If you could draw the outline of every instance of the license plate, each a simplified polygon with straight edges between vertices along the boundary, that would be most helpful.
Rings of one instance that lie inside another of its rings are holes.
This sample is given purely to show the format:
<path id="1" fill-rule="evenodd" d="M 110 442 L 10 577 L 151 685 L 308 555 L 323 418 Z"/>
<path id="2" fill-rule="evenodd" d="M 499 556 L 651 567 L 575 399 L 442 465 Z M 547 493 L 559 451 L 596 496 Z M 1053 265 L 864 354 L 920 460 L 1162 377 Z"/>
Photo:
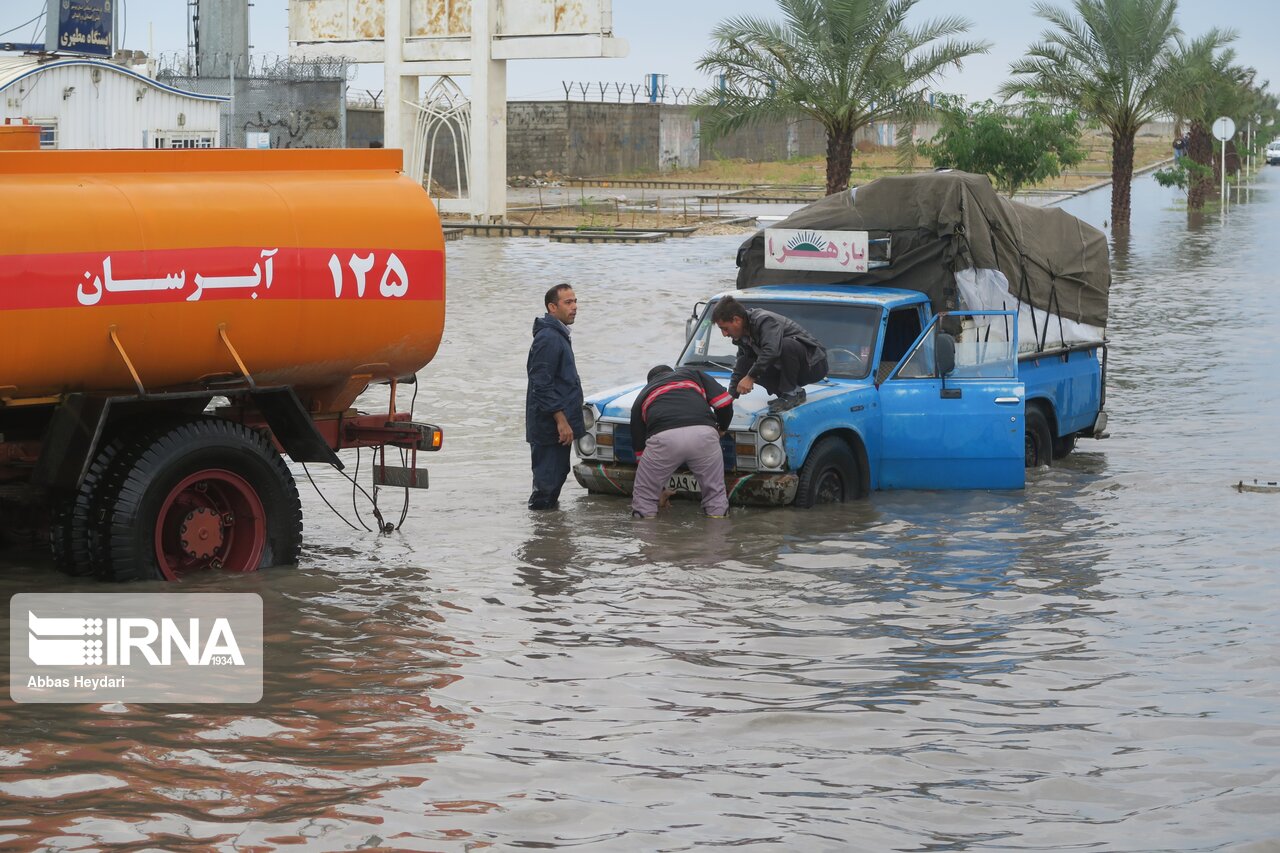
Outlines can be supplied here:
<path id="1" fill-rule="evenodd" d="M 668 481 L 666 488 L 670 491 L 678 491 L 699 494 L 700 490 L 697 478 L 691 473 L 684 472 L 673 474 Z"/>

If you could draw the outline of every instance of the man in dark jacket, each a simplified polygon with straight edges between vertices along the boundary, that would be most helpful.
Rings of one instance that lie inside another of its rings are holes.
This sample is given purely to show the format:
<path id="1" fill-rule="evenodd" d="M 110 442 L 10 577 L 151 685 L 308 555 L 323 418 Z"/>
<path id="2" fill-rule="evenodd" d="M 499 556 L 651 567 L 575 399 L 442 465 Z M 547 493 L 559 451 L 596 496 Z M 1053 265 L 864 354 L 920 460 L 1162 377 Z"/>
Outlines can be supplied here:
<path id="1" fill-rule="evenodd" d="M 698 480 L 703 511 L 710 517 L 724 517 L 729 511 L 720 438 L 727 430 L 733 415 L 732 397 L 717 381 L 701 371 L 687 367 L 674 370 L 666 365 L 658 365 L 649 371 L 647 384 L 637 396 L 631 411 L 631 436 L 638 463 L 633 489 L 632 517 L 651 517 L 657 515 L 660 498 L 669 478 L 680 465 L 687 465 Z"/>
<path id="2" fill-rule="evenodd" d="M 526 440 L 531 446 L 533 487 L 527 507 L 534 510 L 557 509 L 560 492 L 570 470 L 570 449 L 574 439 L 586 433 L 582 414 L 583 394 L 571 343 L 570 327 L 576 318 L 577 298 L 570 284 L 557 284 L 546 292 L 544 299 L 547 314 L 534 320 L 532 342 L 527 361 L 528 382 L 526 400 Z"/>
<path id="3" fill-rule="evenodd" d="M 751 392 L 756 382 L 778 398 L 770 402 L 771 411 L 785 411 L 804 401 L 805 395 L 804 385 L 820 381 L 827 376 L 828 367 L 826 350 L 814 336 L 789 318 L 763 309 L 747 308 L 730 295 L 720 300 L 711 317 L 725 337 L 730 337 L 738 348 L 736 361 L 729 382 L 729 391 L 734 397 Z"/>

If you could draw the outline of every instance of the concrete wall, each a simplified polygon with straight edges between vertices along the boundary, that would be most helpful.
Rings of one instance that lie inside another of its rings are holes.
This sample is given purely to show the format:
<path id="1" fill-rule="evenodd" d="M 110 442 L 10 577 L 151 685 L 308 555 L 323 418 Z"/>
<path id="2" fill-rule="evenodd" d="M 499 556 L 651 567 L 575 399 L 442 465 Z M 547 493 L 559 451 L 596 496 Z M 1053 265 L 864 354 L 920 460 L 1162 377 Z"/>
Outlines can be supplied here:
<path id="1" fill-rule="evenodd" d="M 234 78 L 234 104 L 228 104 L 222 114 L 222 144 L 228 147 L 244 147 L 247 132 L 265 132 L 269 134 L 271 148 L 325 148 L 351 146 L 346 124 L 345 83 L 342 79 L 296 80 L 257 76 L 243 76 Z M 225 96 L 230 95 L 233 82 L 230 78 L 178 76 L 170 75 L 161 78 L 162 82 L 192 91 Z"/>
<path id="2" fill-rule="evenodd" d="M 699 126 L 691 107 L 648 104 L 616 104 L 573 101 L 531 101 L 508 103 L 507 169 L 509 177 L 531 176 L 540 171 L 580 177 L 662 171 L 697 167 L 702 161 L 718 158 L 744 158 L 757 162 L 826 155 L 825 130 L 815 121 L 776 122 L 749 127 L 711 144 L 699 137 Z M 382 110 L 370 108 L 349 108 L 347 115 L 347 146 L 367 147 L 370 141 L 382 139 Z M 453 171 L 453 143 L 450 135 L 442 132 L 436 139 L 434 180 L 449 191 L 457 189 Z M 893 144 L 893 125 L 863 129 L 854 142 Z M 931 136 L 935 128 L 920 131 Z"/>
<path id="3" fill-rule="evenodd" d="M 684 168 L 694 168 L 700 164 L 699 131 L 699 124 L 688 108 L 676 106 L 660 106 L 659 111 L 659 128 L 658 167 L 662 171 Z"/>
<path id="4" fill-rule="evenodd" d="M 369 148 L 371 142 L 383 143 L 383 109 L 347 106 L 347 117 L 346 147 L 355 148 Z"/>
<path id="5" fill-rule="evenodd" d="M 756 161 L 775 161 L 826 154 L 825 133 L 820 125 L 811 120 L 801 120 L 793 122 L 769 122 L 750 125 L 713 143 L 700 139 L 700 157 L 708 160 L 720 158 L 729 159 L 741 158 Z"/>
<path id="6" fill-rule="evenodd" d="M 508 175 L 532 175 L 537 171 L 550 168 L 562 173 L 567 171 L 566 158 L 569 136 L 569 104 L 564 102 L 513 102 L 508 104 L 507 119 L 508 126 L 507 149 L 507 163 Z"/>
<path id="7" fill-rule="evenodd" d="M 339 147 L 346 137 L 345 122 L 345 85 L 340 81 L 284 81 L 255 78 L 237 79 L 234 124 L 228 137 L 236 140 L 230 144 L 244 145 L 246 132 L 265 132 L 269 134 L 271 148 L 318 148 Z"/>
<path id="8" fill-rule="evenodd" d="M 568 134 L 563 171 L 576 176 L 628 173 L 654 170 L 658 167 L 659 151 L 659 106 L 648 104 L 614 104 L 575 102 L 562 102 L 558 104 L 568 112 Z M 512 142 L 509 136 L 509 151 Z"/>

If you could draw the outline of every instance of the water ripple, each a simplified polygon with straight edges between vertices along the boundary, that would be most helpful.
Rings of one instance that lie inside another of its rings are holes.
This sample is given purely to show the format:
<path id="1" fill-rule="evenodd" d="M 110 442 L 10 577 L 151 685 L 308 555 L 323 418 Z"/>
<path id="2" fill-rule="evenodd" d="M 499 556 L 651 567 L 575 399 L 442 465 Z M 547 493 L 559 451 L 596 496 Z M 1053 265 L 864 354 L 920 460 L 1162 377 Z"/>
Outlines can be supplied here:
<path id="1" fill-rule="evenodd" d="M 1280 475 L 1280 336 L 1267 238 L 1280 209 L 1272 171 L 1224 226 L 1213 216 L 1189 222 L 1171 194 L 1145 179 L 1135 186 L 1133 238 L 1116 245 L 1109 368 L 1112 440 L 1084 443 L 1062 466 L 1032 472 L 1024 493 L 882 493 L 853 505 L 804 511 L 743 510 L 724 522 L 703 520 L 686 504 L 650 524 L 630 523 L 620 500 L 566 491 L 566 512 L 532 517 L 522 509 L 529 474 L 522 429 L 525 348 L 539 296 L 552 281 L 573 281 L 582 303 L 574 341 L 587 387 L 629 383 L 680 345 L 687 310 L 710 290 L 732 286 L 734 236 L 670 242 L 660 247 L 554 245 L 537 239 L 451 243 L 448 324 L 440 356 L 422 373 L 415 413 L 446 426 L 446 450 L 430 458 L 432 490 L 414 496 L 408 524 L 391 538 L 345 528 L 304 485 L 308 540 L 302 567 L 253 577 L 200 579 L 190 589 L 260 592 L 268 629 L 265 698 L 254 706 L 0 706 L 0 846 L 54 849 L 475 849 L 541 847 L 671 851 L 735 845 L 774 850 L 1263 850 L 1280 840 L 1276 554 L 1280 552 L 1275 498 L 1231 491 L 1236 479 Z M 21 559 L 0 576 L 6 591 L 101 588 L 55 577 L 44 564 Z M 1099 224 L 1108 214 L 1105 192 L 1072 201 L 1073 212 Z M 350 484 L 318 471 L 320 487 L 351 517 Z M 387 391 L 375 388 L 362 405 L 376 407 Z"/>

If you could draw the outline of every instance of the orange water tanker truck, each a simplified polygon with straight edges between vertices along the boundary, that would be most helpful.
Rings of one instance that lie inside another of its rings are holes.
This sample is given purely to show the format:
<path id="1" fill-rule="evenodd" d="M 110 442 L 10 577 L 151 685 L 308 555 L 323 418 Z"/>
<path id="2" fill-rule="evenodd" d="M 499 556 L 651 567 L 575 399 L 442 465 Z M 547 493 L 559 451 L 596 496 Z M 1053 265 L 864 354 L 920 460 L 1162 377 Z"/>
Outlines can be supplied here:
<path id="1" fill-rule="evenodd" d="M 424 487 L 427 473 L 417 465 L 417 452 L 439 449 L 442 431 L 395 410 L 395 383 L 412 380 L 437 352 L 444 323 L 444 252 L 440 221 L 423 188 L 400 172 L 401 153 L 393 150 L 203 151 L 0 151 L 0 513 L 47 508 L 54 561 L 66 572 L 114 579 L 177 578 L 199 570 L 248 571 L 296 562 L 303 529 L 298 491 L 282 453 L 296 462 L 342 465 L 336 451 L 359 447 L 394 448 L 399 467 L 376 466 L 381 484 Z M 363 415 L 352 405 L 371 383 L 392 384 L 388 411 Z"/>

